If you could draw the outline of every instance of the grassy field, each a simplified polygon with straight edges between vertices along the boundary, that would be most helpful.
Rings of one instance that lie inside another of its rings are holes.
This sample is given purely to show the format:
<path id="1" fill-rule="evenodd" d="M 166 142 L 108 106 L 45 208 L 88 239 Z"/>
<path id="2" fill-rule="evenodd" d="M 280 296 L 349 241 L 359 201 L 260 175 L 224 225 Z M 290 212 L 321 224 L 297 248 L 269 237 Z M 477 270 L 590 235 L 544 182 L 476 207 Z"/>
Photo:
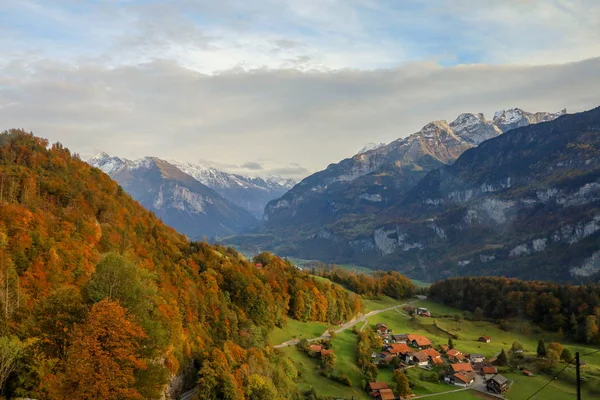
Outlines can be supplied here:
<path id="1" fill-rule="evenodd" d="M 337 371 L 339 375 L 347 375 L 352 382 L 354 387 L 360 388 L 362 384 L 362 375 L 357 365 L 356 367 L 357 347 L 357 335 L 348 330 L 346 330 L 335 337 L 332 341 L 333 347 L 337 358 L 335 370 Z"/>
<path id="2" fill-rule="evenodd" d="M 402 304 L 407 303 L 411 299 L 403 300 L 396 300 L 391 298 L 387 296 L 383 296 L 377 299 L 362 299 L 362 303 L 364 307 L 364 312 L 365 314 L 375 310 L 385 309 L 393 306 Z"/>
<path id="3" fill-rule="evenodd" d="M 326 330 L 329 324 L 318 322 L 302 322 L 289 318 L 288 317 L 286 326 L 283 328 L 276 328 L 271 331 L 269 338 L 270 343 L 274 345 L 280 344 L 294 338 L 302 339 L 303 338 L 312 338 L 321 336 Z"/>
<path id="4" fill-rule="evenodd" d="M 348 399 L 365 400 L 369 399 L 367 393 L 359 386 L 350 387 L 334 381 L 320 375 L 317 370 L 318 364 L 318 360 L 310 357 L 304 353 L 300 352 L 294 347 L 289 347 L 282 350 L 294 363 L 300 374 L 298 385 L 299 389 L 304 391 L 314 387 L 320 396 L 330 396 L 339 399 Z M 338 357 L 338 366 L 341 362 Z M 343 353 L 345 350 L 338 350 Z M 336 347 L 336 353 L 338 352 Z"/>
<path id="5" fill-rule="evenodd" d="M 467 390 L 451 393 L 449 393 L 433 397 L 436 400 L 483 400 L 481 399 L 489 400 L 493 400 L 497 398 L 487 395 L 477 391 L 473 390 Z"/>

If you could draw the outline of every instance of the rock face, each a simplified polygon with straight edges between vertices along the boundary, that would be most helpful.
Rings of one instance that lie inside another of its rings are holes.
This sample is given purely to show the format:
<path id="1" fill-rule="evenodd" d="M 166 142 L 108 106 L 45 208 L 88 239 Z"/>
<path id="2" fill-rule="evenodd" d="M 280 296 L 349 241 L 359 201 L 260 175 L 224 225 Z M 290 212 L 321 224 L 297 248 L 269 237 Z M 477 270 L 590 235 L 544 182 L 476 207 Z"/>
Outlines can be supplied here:
<path id="1" fill-rule="evenodd" d="M 498 113 L 491 124 L 480 115 L 464 114 L 450 124 L 431 123 L 417 134 L 377 150 L 376 154 L 365 153 L 369 161 L 356 157 L 331 166 L 327 170 L 306 179 L 280 199 L 269 203 L 265 216 L 267 229 L 263 234 L 281 254 L 338 262 L 350 262 L 380 268 L 396 268 L 415 277 L 429 280 L 456 275 L 500 275 L 524 278 L 568 281 L 592 279 L 600 273 L 597 252 L 600 248 L 600 108 L 555 119 L 557 114 L 510 112 Z M 303 207 L 306 203 L 323 205 L 330 219 L 320 219 L 318 228 L 308 220 L 295 221 L 307 214 Z M 362 208 L 344 209 L 336 193 L 353 193 L 357 204 L 370 204 Z M 396 173 L 387 158 L 392 152 L 401 158 L 400 165 L 411 165 L 413 172 Z M 359 182 L 381 182 L 377 185 L 355 188 Z M 417 165 L 424 170 L 420 178 L 412 179 Z M 501 134 L 506 128 L 524 123 L 530 124 Z M 288 226 L 297 226 L 295 231 L 279 228 L 288 220 Z M 435 150 L 425 145 L 439 142 Z M 315 201 L 323 192 L 326 201 Z M 338 188 L 352 177 L 352 184 Z M 473 148 L 482 138 L 492 137 Z M 545 119 L 551 122 L 531 124 Z M 360 172 L 369 171 L 366 178 Z"/>
<path id="2" fill-rule="evenodd" d="M 125 160 L 102 153 L 88 161 L 90 164 L 106 172 L 122 186 L 125 191 L 146 208 L 152 211 L 167 224 L 192 239 L 200 239 L 204 237 L 212 237 L 223 236 L 239 233 L 257 224 L 255 217 L 248 211 L 230 202 L 213 190 L 164 160 L 152 157 L 148 157 L 135 161 Z"/>

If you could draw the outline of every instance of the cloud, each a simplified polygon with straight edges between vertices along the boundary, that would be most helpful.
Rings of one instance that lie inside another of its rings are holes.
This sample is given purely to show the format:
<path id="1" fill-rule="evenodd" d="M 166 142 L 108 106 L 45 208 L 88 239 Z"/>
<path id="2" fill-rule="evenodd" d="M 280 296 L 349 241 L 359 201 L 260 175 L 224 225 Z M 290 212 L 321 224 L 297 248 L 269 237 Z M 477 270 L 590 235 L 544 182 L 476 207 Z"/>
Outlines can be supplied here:
<path id="1" fill-rule="evenodd" d="M 566 107 L 571 113 L 598 106 L 597 89 L 600 85 L 600 57 L 580 62 L 545 66 L 494 65 L 463 65 L 446 67 L 430 62 L 412 63 L 401 67 L 369 71 L 351 70 L 301 72 L 293 69 L 283 70 L 226 71 L 212 75 L 200 73 L 168 60 L 157 60 L 137 66 L 120 66 L 112 68 L 90 63 L 77 66 L 48 60 L 14 60 L 0 69 L 0 128 L 21 127 L 54 141 L 59 141 L 86 158 L 101 150 L 127 158 L 137 158 L 151 154 L 162 158 L 196 162 L 200 159 L 212 160 L 230 171 L 240 172 L 239 168 L 251 155 L 266 171 L 277 169 L 277 173 L 300 176 L 307 171 L 280 168 L 303 166 L 309 173 L 352 155 L 367 142 L 388 142 L 415 132 L 431 120 L 440 119 L 452 120 L 461 112 L 483 112 L 489 117 L 498 109 L 518 106 L 531 111 L 556 111 Z"/>
<path id="2" fill-rule="evenodd" d="M 310 171 L 306 168 L 296 165 L 289 165 L 291 166 L 275 168 L 268 170 L 269 175 L 281 176 L 304 177 L 308 175 Z"/>
<path id="3" fill-rule="evenodd" d="M 255 162 L 246 162 L 240 166 L 240 168 L 254 171 L 258 171 L 263 170 L 263 166 L 259 163 Z"/>

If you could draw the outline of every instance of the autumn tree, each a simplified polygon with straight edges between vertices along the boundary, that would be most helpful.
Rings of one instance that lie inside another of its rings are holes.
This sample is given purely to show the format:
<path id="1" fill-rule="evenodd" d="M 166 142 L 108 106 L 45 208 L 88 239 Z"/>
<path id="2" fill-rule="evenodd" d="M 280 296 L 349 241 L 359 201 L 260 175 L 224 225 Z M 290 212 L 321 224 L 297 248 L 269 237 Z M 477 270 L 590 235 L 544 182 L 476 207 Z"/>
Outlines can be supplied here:
<path id="1" fill-rule="evenodd" d="M 56 398 L 67 399 L 72 399 L 76 398 L 94 400 L 143 399 L 135 386 L 136 382 L 134 375 L 136 370 L 146 368 L 146 364 L 139 356 L 141 342 L 146 336 L 142 329 L 130 320 L 124 308 L 120 306 L 118 302 L 105 299 L 93 305 L 84 323 L 75 327 L 73 338 L 73 342 L 69 349 L 64 372 L 60 378 L 60 385 L 54 393 Z"/>
<path id="2" fill-rule="evenodd" d="M 395 386 L 396 393 L 398 396 L 406 398 L 412 395 L 412 391 L 411 391 L 408 379 L 404 373 L 404 372 L 399 369 L 395 369 L 393 376 L 393 379 Z"/>
<path id="3" fill-rule="evenodd" d="M 585 318 L 584 333 L 585 342 L 589 344 L 593 343 L 597 340 L 598 336 L 599 330 L 597 323 L 597 319 L 595 315 L 590 315 Z"/>
<path id="4" fill-rule="evenodd" d="M 546 353 L 546 357 L 548 364 L 548 368 L 552 368 L 558 363 L 560 359 L 560 355 L 553 349 L 548 349 Z"/>
<path id="5" fill-rule="evenodd" d="M 553 350 L 560 356 L 562 353 L 564 349 L 564 346 L 561 344 L 557 342 L 552 342 L 548 344 L 547 349 L 548 350 Z"/>
<path id="6" fill-rule="evenodd" d="M 22 350 L 22 344 L 17 338 L 4 336 L 5 337 L 0 337 L 0 389 L 4 389 L 4 384 L 16 365 L 18 357 Z"/>

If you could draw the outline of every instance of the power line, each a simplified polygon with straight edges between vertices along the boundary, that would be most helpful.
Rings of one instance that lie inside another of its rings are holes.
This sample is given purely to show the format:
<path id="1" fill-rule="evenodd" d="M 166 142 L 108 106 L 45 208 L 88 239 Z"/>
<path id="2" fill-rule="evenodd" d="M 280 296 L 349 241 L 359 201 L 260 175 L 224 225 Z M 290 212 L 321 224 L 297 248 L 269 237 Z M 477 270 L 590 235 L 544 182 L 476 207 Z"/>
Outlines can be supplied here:
<path id="1" fill-rule="evenodd" d="M 530 400 L 532 398 L 545 388 L 547 386 L 551 383 L 568 367 L 575 361 L 577 357 L 575 357 L 562 369 L 555 375 L 543 386 L 538 390 L 526 399 L 526 400 Z M 600 350 L 597 350 L 592 352 L 581 355 L 579 357 L 583 357 L 595 354 L 599 352 L 600 352 Z"/>

